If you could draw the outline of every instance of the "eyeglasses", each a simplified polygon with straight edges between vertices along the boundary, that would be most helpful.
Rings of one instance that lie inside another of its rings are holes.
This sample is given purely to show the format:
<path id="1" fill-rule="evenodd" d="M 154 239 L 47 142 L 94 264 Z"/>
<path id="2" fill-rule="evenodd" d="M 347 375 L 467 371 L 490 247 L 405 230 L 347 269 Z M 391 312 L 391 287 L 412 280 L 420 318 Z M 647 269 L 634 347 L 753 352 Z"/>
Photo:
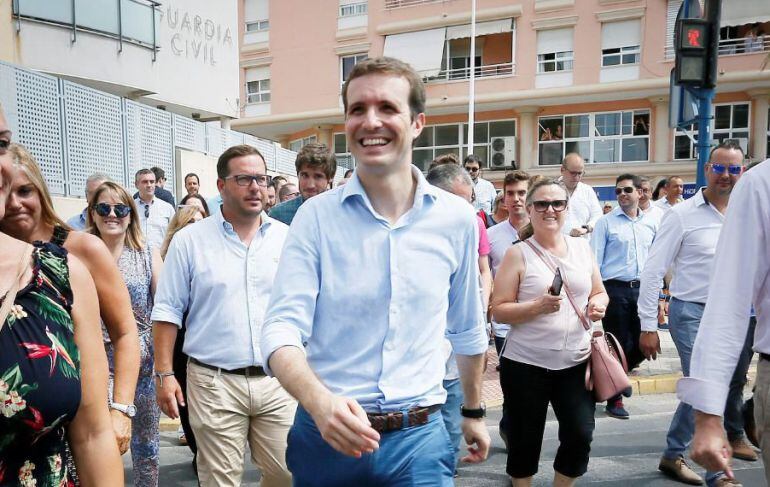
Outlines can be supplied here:
<path id="1" fill-rule="evenodd" d="M 573 171 L 565 169 L 561 169 L 564 171 L 568 173 L 572 176 L 576 178 L 577 178 L 581 177 L 585 175 L 585 171 Z"/>
<path id="2" fill-rule="evenodd" d="M 466 170 L 469 172 L 477 172 L 481 169 L 478 167 L 466 167 Z"/>
<path id="3" fill-rule="evenodd" d="M 532 204 L 535 210 L 536 211 L 542 213 L 547 211 L 550 206 L 555 212 L 560 212 L 565 210 L 567 206 L 567 200 L 554 200 L 552 201 L 533 201 Z"/>
<path id="4" fill-rule="evenodd" d="M 131 207 L 127 205 L 123 204 L 118 204 L 112 205 L 105 203 L 99 203 L 93 206 L 93 210 L 101 217 L 108 217 L 113 211 L 117 218 L 124 218 L 129 215 L 131 211 Z"/>
<path id="5" fill-rule="evenodd" d="M 741 174 L 743 170 L 743 165 L 727 165 L 719 163 L 711 163 L 711 169 L 714 174 L 718 175 L 722 175 L 726 172 L 733 176 L 737 176 Z"/>
<path id="6" fill-rule="evenodd" d="M 272 180 L 272 176 L 266 175 L 251 175 L 244 174 L 240 175 L 236 175 L 228 176 L 224 178 L 225 180 L 230 179 L 234 179 L 237 185 L 240 186 L 247 187 L 251 185 L 252 181 L 256 182 L 258 186 L 265 187 L 269 185 Z"/>
<path id="7" fill-rule="evenodd" d="M 634 192 L 636 188 L 632 186 L 627 186 L 620 188 L 616 187 L 615 190 L 615 194 L 616 196 L 621 194 L 622 193 L 630 194 Z"/>

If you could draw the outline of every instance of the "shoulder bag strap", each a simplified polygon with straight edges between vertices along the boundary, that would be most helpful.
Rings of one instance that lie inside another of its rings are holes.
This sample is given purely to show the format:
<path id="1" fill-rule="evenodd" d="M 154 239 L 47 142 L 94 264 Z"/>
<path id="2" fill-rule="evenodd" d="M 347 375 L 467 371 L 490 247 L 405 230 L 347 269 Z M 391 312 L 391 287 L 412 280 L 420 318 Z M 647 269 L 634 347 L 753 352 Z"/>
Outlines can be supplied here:
<path id="1" fill-rule="evenodd" d="M 2 305 L 0 308 L 0 330 L 1 330 L 11 309 L 14 304 L 16 296 L 20 288 L 21 281 L 28 268 L 31 254 L 34 249 L 34 247 L 30 245 L 26 245 L 21 257 L 16 277 L 12 283 L 10 288 L 6 294 Z"/>
<path id="2" fill-rule="evenodd" d="M 585 315 L 579 307 L 570 289 L 564 274 L 562 274 L 562 280 L 564 289 L 569 301 L 579 318 L 584 327 L 587 331 L 591 331 L 592 327 L 589 323 Z M 545 256 L 538 248 L 527 239 L 524 241 L 546 265 L 550 270 L 556 273 L 557 268 L 550 259 Z"/>

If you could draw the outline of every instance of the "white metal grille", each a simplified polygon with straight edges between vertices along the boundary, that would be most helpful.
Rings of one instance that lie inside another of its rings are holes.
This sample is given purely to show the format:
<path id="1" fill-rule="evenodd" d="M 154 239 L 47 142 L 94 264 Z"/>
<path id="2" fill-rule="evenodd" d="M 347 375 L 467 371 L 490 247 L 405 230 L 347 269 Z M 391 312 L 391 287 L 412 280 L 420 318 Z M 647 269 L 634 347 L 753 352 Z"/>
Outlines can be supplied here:
<path id="1" fill-rule="evenodd" d="M 226 130 L 228 138 L 227 143 L 227 148 L 237 145 L 241 145 L 244 144 L 244 134 L 239 132 L 231 131 L 233 130 Z"/>
<path id="2" fill-rule="evenodd" d="M 217 158 L 228 148 L 228 144 L 229 138 L 226 130 L 210 125 L 206 125 L 207 147 L 207 153 L 211 156 Z"/>
<path id="3" fill-rule="evenodd" d="M 63 89 L 65 100 L 66 141 L 71 195 L 83 195 L 87 177 L 96 172 L 104 173 L 118 183 L 125 184 L 125 166 L 123 136 L 123 127 L 121 114 L 122 102 L 121 98 L 63 80 Z"/>
<path id="4" fill-rule="evenodd" d="M 275 171 L 276 164 L 275 149 L 274 144 L 270 141 L 245 134 L 244 137 L 244 143 L 257 148 L 264 158 L 268 170 Z"/>
<path id="5" fill-rule="evenodd" d="M 280 148 L 276 148 L 276 171 L 283 174 L 294 174 L 296 171 L 295 164 L 297 153 L 288 149 Z"/>
<path id="6" fill-rule="evenodd" d="M 204 153 L 206 152 L 206 126 L 202 123 L 177 114 L 173 114 L 174 134 L 174 141 L 176 146 L 182 148 Z"/>
<path id="7" fill-rule="evenodd" d="M 57 195 L 66 195 L 64 164 L 61 127 L 61 107 L 59 95 L 59 82 L 56 78 L 9 66 L 2 65 L 3 93 L 9 88 L 10 99 L 7 106 L 12 115 L 12 128 L 15 140 L 26 147 L 35 158 L 43 174 L 50 193 Z"/>
<path id="8" fill-rule="evenodd" d="M 129 181 L 139 169 L 157 167 L 164 170 L 167 181 L 164 187 L 170 192 L 174 193 L 174 167 L 172 135 L 172 118 L 170 113 L 131 101 L 126 99 L 125 103 L 126 123 L 126 149 Z"/>

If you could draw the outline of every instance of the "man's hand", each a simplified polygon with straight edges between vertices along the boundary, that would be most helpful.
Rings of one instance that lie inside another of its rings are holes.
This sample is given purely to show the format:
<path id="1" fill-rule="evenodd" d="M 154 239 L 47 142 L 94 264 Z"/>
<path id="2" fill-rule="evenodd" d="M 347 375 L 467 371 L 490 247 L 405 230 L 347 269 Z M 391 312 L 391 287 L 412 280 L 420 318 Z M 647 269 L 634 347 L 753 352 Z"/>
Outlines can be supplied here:
<path id="1" fill-rule="evenodd" d="M 734 478 L 730 463 L 732 454 L 731 448 L 722 425 L 722 418 L 718 416 L 695 411 L 695 433 L 691 446 L 691 457 L 694 461 L 710 471 L 724 471 L 728 478 Z"/>
<path id="2" fill-rule="evenodd" d="M 355 400 L 328 394 L 324 398 L 316 402 L 312 411 L 308 410 L 317 426 L 324 440 L 336 450 L 346 455 L 359 458 L 365 453 L 372 453 L 379 448 L 380 434 L 372 428 L 365 412 Z"/>
<path id="3" fill-rule="evenodd" d="M 463 435 L 468 446 L 469 454 L 460 460 L 465 463 L 480 463 L 486 460 L 488 454 L 491 441 L 484 419 L 463 418 L 462 427 Z"/>
<path id="4" fill-rule="evenodd" d="M 169 418 L 174 419 L 179 418 L 179 406 L 185 406 L 185 401 L 183 392 L 179 384 L 176 380 L 174 376 L 164 376 L 162 382 L 162 388 L 160 379 L 156 379 L 156 396 L 159 407 Z"/>
<path id="5" fill-rule="evenodd" d="M 646 359 L 650 360 L 654 360 L 657 358 L 657 354 L 661 352 L 660 340 L 657 331 L 653 332 L 641 332 L 640 335 L 639 348 Z"/>
<path id="6" fill-rule="evenodd" d="M 122 456 L 127 451 L 130 445 L 132 427 L 131 418 L 119 411 L 114 409 L 110 409 L 110 414 L 114 432 L 120 453 Z"/>
<path id="7" fill-rule="evenodd" d="M 570 232 L 570 236 L 575 237 L 580 237 L 586 235 L 588 232 L 588 230 L 584 228 L 580 227 L 581 228 L 573 228 Z"/>

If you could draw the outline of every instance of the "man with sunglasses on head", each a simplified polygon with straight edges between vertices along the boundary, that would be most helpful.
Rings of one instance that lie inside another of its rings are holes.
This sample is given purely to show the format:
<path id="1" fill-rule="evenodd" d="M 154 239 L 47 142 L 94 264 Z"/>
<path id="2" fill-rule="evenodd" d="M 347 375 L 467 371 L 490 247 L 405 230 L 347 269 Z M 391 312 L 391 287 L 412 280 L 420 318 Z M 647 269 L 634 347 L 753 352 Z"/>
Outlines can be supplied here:
<path id="1" fill-rule="evenodd" d="M 618 339 L 626 356 L 629 370 L 633 369 L 645 359 L 639 349 L 640 320 L 638 316 L 637 303 L 639 292 L 640 276 L 643 269 L 658 226 L 658 220 L 639 209 L 639 203 L 642 192 L 642 181 L 640 177 L 632 174 L 623 174 L 617 177 L 615 190 L 618 206 L 597 221 L 596 226 L 592 234 L 591 243 L 604 284 L 610 299 L 603 322 L 604 328 Z M 606 411 L 608 415 L 620 419 L 629 419 L 629 414 L 623 405 L 622 397 L 619 395 L 607 400 Z"/>
<path id="2" fill-rule="evenodd" d="M 169 223 L 175 212 L 175 207 L 156 196 L 156 175 L 151 169 L 140 169 L 135 176 L 135 186 L 138 191 L 133 197 L 136 204 L 141 228 L 147 243 L 159 250 L 162 245 Z"/>
<path id="3" fill-rule="evenodd" d="M 180 230 L 171 242 L 158 288 L 152 315 L 155 329 L 155 363 L 158 404 L 170 418 L 178 418 L 178 405 L 189 404 L 189 417 L 198 447 L 197 466 L 200 486 L 240 486 L 243 470 L 244 446 L 248 440 L 252 459 L 262 471 L 262 485 L 289 486 L 292 480 L 285 461 L 287 436 L 297 405 L 276 379 L 267 376 L 263 368 L 265 361 L 260 350 L 261 330 L 288 227 L 268 216 L 264 210 L 270 181 L 263 158 L 257 149 L 247 145 L 230 146 L 217 161 L 217 184 L 222 200 L 221 210 L 196 224 Z M 186 330 L 183 351 L 189 358 L 187 390 L 183 392 L 173 375 L 173 350 L 177 332 L 184 319 Z"/>
<path id="4" fill-rule="evenodd" d="M 476 210 L 482 210 L 487 214 L 492 213 L 492 205 L 497 195 L 497 191 L 491 182 L 480 177 L 481 165 L 481 160 L 477 155 L 469 154 L 464 160 L 463 165 L 468 172 L 474 185 L 475 199 L 473 204 Z"/>
<path id="5" fill-rule="evenodd" d="M 691 354 L 708 295 L 708 285 L 718 239 L 722 229 L 731 192 L 743 172 L 744 153 L 736 140 L 726 140 L 713 149 L 705 168 L 707 185 L 689 199 L 672 207 L 663 217 L 641 276 L 641 286 L 638 304 L 641 325 L 640 348 L 645 357 L 652 360 L 660 353 L 660 341 L 658 335 L 658 310 L 662 278 L 670 267 L 674 273 L 670 286 L 669 324 L 671 336 L 678 351 L 684 376 L 689 377 Z M 681 401 L 668 429 L 666 448 L 659 463 L 659 470 L 678 481 L 699 486 L 704 481 L 687 464 L 684 457 L 694 433 L 694 418 L 692 406 Z M 731 396 L 725 409 L 725 424 L 733 451 L 745 459 L 756 459 L 756 455 L 745 441 L 741 413 L 742 387 L 731 387 Z M 727 478 L 723 472 L 709 471 L 705 477 L 710 486 L 741 485 Z M 744 382 L 749 363 L 735 369 L 732 381 Z"/>
<path id="6" fill-rule="evenodd" d="M 578 153 L 569 153 L 564 157 L 561 167 L 561 181 L 568 191 L 569 203 L 564 226 L 562 228 L 562 232 L 571 236 L 588 238 L 598 220 L 603 214 L 598 198 L 592 187 L 582 182 L 582 178 L 585 174 L 585 161 Z"/>

